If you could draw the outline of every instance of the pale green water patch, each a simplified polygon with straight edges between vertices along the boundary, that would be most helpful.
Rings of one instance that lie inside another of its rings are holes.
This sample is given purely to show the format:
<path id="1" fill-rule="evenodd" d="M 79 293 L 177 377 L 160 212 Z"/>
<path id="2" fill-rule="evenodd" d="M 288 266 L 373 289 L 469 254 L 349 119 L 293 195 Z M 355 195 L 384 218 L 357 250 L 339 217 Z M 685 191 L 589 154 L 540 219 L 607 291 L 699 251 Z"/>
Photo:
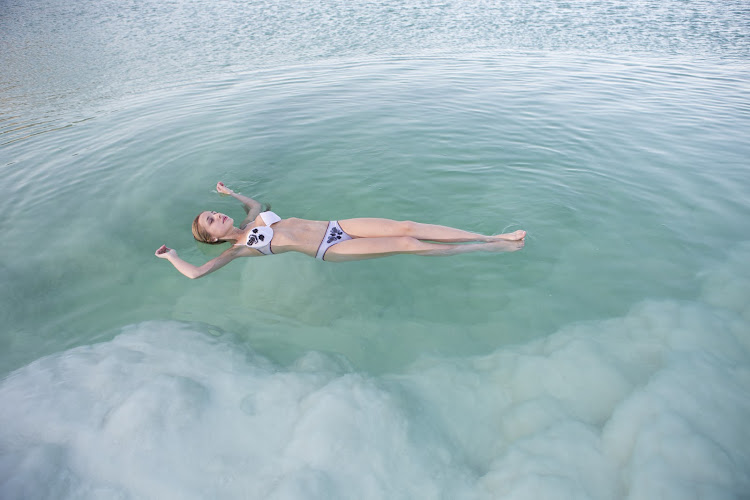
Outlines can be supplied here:
<path id="1" fill-rule="evenodd" d="M 290 350 L 321 349 L 341 352 L 367 367 L 399 365 L 421 352 L 470 354 L 545 334 L 568 322 L 619 315 L 644 297 L 692 298 L 696 270 L 747 233 L 747 143 L 737 131 L 748 128 L 748 116 L 739 105 L 747 96 L 740 69 L 727 65 L 701 76 L 698 66 L 650 66 L 643 63 L 527 55 L 523 57 L 467 57 L 324 64 L 257 73 L 146 95 L 95 120 L 9 148 L 14 175 L 23 180 L 8 185 L 5 206 L 14 223 L 7 228 L 10 255 L 25 255 L 3 271 L 15 285 L 7 293 L 13 305 L 5 311 L 17 351 L 33 353 L 89 341 L 128 323 L 157 318 L 205 322 L 258 339 L 275 338 Z M 523 227 L 529 231 L 527 248 L 513 255 L 472 255 L 446 259 L 397 258 L 336 266 L 294 256 L 240 262 L 200 282 L 189 282 L 151 254 L 162 242 L 176 247 L 182 256 L 196 263 L 207 258 L 193 243 L 187 226 L 199 210 L 214 209 L 240 214 L 236 203 L 211 191 L 217 179 L 271 204 L 280 215 L 319 219 L 378 216 L 452 225 L 489 234 Z M 273 319 L 248 327 L 251 318 L 269 314 Z M 381 355 L 371 356 L 372 344 L 379 344 Z"/>

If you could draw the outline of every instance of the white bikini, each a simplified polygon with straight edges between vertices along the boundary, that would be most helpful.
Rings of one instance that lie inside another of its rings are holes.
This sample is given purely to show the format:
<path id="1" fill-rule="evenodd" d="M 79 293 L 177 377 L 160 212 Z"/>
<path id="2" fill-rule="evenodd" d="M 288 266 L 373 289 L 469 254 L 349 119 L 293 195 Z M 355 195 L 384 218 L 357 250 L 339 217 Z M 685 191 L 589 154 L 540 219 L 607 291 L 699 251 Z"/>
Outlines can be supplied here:
<path id="1" fill-rule="evenodd" d="M 245 243 L 238 243 L 235 245 L 244 245 L 257 250 L 266 255 L 272 255 L 271 242 L 274 234 L 273 230 L 270 226 L 282 220 L 277 214 L 271 211 L 266 211 L 259 214 L 265 225 L 254 227 L 248 234 Z M 330 221 L 325 234 L 320 244 L 316 254 L 317 259 L 324 260 L 325 254 L 328 249 L 338 243 L 352 239 L 352 237 L 342 230 L 338 221 Z"/>
<path id="2" fill-rule="evenodd" d="M 272 255 L 271 242 L 273 238 L 274 231 L 270 226 L 282 220 L 277 214 L 271 211 L 266 211 L 259 214 L 265 225 L 266 226 L 258 226 L 254 228 L 248 233 L 246 241 L 234 245 L 244 245 L 257 250 L 266 255 Z"/>
<path id="3" fill-rule="evenodd" d="M 342 230 L 338 222 L 339 221 L 330 221 L 326 232 L 320 244 L 316 254 L 316 259 L 324 260 L 325 254 L 328 249 L 338 243 L 352 239 L 352 237 Z"/>

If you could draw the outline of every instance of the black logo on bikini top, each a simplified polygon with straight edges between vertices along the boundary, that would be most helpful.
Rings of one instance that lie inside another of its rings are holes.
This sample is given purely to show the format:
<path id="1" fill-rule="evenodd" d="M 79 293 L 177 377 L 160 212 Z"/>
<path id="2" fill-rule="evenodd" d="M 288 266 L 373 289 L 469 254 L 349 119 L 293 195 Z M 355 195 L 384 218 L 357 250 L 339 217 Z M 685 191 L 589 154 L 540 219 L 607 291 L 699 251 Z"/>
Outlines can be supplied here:
<path id="1" fill-rule="evenodd" d="M 327 244 L 329 244 L 337 240 L 341 240 L 343 233 L 343 231 L 335 227 L 332 227 L 328 237 Z"/>
<path id="2" fill-rule="evenodd" d="M 263 234 L 259 234 L 259 232 L 258 228 L 254 228 L 250 233 L 248 237 L 247 244 L 248 246 L 252 246 L 257 244 L 258 242 L 262 242 L 265 240 L 265 236 Z"/>

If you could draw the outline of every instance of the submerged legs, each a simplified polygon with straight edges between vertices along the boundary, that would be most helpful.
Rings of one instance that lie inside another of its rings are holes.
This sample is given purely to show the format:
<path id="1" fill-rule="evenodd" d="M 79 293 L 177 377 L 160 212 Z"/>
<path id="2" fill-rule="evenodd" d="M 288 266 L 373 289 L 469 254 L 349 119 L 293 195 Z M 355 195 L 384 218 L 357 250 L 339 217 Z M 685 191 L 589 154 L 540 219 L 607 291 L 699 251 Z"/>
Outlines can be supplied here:
<path id="1" fill-rule="evenodd" d="M 525 237 L 526 232 L 521 230 L 510 233 L 491 236 L 483 235 L 445 226 L 405 221 L 396 221 L 388 219 L 372 218 L 356 218 L 356 219 L 339 220 L 340 227 L 354 238 L 409 237 L 419 240 L 447 243 L 475 242 L 520 241 Z"/>
<path id="2" fill-rule="evenodd" d="M 369 259 L 400 254 L 409 254 L 427 256 L 445 256 L 478 251 L 491 252 L 507 252 L 519 250 L 524 246 L 523 238 L 511 241 L 499 239 L 483 243 L 459 244 L 446 244 L 426 242 L 416 238 L 404 236 L 396 237 L 363 237 L 341 242 L 329 248 L 325 256 L 325 261 L 338 262 Z"/>

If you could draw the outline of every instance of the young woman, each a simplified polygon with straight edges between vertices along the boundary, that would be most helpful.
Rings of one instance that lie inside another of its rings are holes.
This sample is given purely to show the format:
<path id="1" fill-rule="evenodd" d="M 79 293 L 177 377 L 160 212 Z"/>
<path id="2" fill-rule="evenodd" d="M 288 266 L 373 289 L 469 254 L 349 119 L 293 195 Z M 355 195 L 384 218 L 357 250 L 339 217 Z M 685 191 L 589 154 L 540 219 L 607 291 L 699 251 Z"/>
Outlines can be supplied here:
<path id="1" fill-rule="evenodd" d="M 193 280 L 219 269 L 238 257 L 252 257 L 296 251 L 325 261 L 338 262 L 367 259 L 399 254 L 411 254 L 428 256 L 449 255 L 475 251 L 514 251 L 523 248 L 526 232 L 522 230 L 493 236 L 486 236 L 444 226 L 376 218 L 358 218 L 327 222 L 294 218 L 282 219 L 271 211 L 262 211 L 260 202 L 233 192 L 220 181 L 216 188 L 219 193 L 230 195 L 242 203 L 247 215 L 237 228 L 232 218 L 221 213 L 205 210 L 193 220 L 193 234 L 196 240 L 210 244 L 217 244 L 229 241 L 234 244 L 217 257 L 200 266 L 195 266 L 179 258 L 176 251 L 163 245 L 154 253 L 157 257 L 167 259 L 181 273 Z"/>

